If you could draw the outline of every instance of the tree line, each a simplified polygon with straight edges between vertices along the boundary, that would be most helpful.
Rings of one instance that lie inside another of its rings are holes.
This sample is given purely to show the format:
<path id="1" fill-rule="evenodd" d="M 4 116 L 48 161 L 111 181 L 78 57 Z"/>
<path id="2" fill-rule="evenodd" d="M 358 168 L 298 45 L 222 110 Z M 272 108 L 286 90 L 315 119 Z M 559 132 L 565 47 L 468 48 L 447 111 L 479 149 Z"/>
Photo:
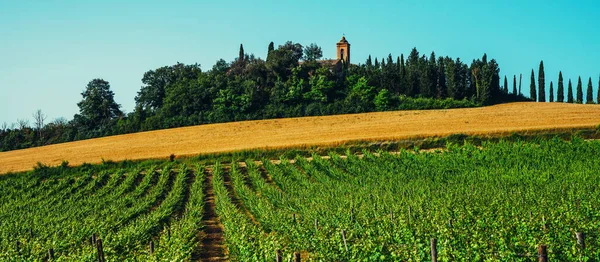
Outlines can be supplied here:
<path id="1" fill-rule="evenodd" d="M 575 103 L 584 104 L 582 103 L 591 104 L 600 103 L 600 77 L 598 83 L 598 87 L 596 95 L 596 101 L 594 101 L 593 85 L 591 76 L 588 80 L 585 101 L 583 98 L 583 88 L 581 76 L 578 77 L 575 96 L 574 95 L 573 85 L 571 79 L 568 80 L 568 83 L 565 97 L 565 89 L 562 71 L 559 72 L 556 91 L 555 92 L 553 81 L 550 82 L 549 89 L 549 96 L 546 100 L 544 63 L 541 60 L 539 67 L 537 85 L 535 79 L 535 73 L 533 68 L 531 72 L 530 93 L 530 97 L 533 101 L 544 102 L 558 102 Z"/>
<path id="2" fill-rule="evenodd" d="M 454 59 L 447 56 L 423 55 L 414 47 L 406 59 L 403 54 L 394 58 L 391 54 L 384 58 L 368 58 L 364 64 L 345 64 L 340 61 L 322 60 L 322 49 L 314 43 L 306 46 L 289 41 L 275 48 L 273 41 L 268 45 L 266 60 L 246 53 L 241 44 L 238 57 L 230 62 L 220 59 L 208 70 L 203 70 L 199 64 L 176 64 L 147 71 L 142 78 L 143 85 L 135 98 L 135 109 L 126 115 L 115 101 L 108 80 L 94 79 L 89 82 L 82 93 L 82 100 L 77 104 L 80 110 L 71 120 L 60 118 L 48 124 L 44 123 L 45 115 L 39 110 L 32 127 L 27 120 L 20 120 L 10 127 L 5 124 L 0 127 L 0 151 L 4 151 L 104 136 L 209 123 L 261 119 L 355 113 L 392 110 L 458 108 L 527 100 L 515 86 L 512 92 L 508 90 L 505 76 L 503 88 L 500 82 L 500 68 L 495 59 L 488 59 L 486 55 L 474 60 L 468 65 L 458 58 Z"/>

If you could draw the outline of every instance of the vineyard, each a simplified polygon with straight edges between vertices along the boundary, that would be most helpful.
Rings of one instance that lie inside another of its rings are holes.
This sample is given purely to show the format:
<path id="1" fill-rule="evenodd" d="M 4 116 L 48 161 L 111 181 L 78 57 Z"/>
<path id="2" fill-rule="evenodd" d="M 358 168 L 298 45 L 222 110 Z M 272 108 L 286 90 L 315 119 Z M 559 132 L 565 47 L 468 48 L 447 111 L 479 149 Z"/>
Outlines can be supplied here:
<path id="1" fill-rule="evenodd" d="M 479 147 L 468 145 L 450 145 L 439 151 L 364 152 L 279 160 L 235 160 L 205 166 L 190 160 L 107 163 L 77 167 L 40 167 L 29 173 L 0 176 L 0 261 L 14 261 L 263 261 L 300 259 L 305 261 L 427 261 L 436 255 L 438 261 L 538 261 L 538 247 L 546 245 L 548 259 L 552 261 L 600 261 L 600 172 L 600 142 L 576 139 L 570 142 L 555 139 L 536 143 L 514 142 L 487 143 Z"/>

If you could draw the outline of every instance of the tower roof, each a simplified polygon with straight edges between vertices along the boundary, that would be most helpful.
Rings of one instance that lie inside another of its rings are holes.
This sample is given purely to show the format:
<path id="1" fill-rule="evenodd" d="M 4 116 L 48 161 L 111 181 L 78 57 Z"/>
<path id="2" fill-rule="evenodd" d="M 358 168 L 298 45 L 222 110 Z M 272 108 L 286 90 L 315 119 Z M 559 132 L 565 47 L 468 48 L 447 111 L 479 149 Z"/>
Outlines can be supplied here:
<path id="1" fill-rule="evenodd" d="M 348 42 L 345 37 L 346 36 L 342 36 L 341 41 L 340 39 L 339 43 L 348 43 Z"/>

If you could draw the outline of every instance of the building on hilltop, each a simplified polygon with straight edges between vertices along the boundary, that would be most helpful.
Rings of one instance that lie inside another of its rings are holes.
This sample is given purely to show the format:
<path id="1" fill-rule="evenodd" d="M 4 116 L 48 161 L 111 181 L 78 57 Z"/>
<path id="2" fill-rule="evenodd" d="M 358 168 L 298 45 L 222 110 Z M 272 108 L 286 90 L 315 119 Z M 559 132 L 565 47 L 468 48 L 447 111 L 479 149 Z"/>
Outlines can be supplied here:
<path id="1" fill-rule="evenodd" d="M 350 64 L 350 43 L 346 40 L 345 36 L 342 36 L 342 39 L 336 44 L 337 50 L 337 60 L 340 60 L 347 64 Z"/>
<path id="2" fill-rule="evenodd" d="M 344 65 L 350 65 L 350 43 L 346 40 L 345 36 L 342 36 L 341 40 L 336 43 L 336 51 L 337 59 L 325 59 L 316 61 L 321 65 L 329 67 L 332 71 L 337 73 L 341 73 Z"/>

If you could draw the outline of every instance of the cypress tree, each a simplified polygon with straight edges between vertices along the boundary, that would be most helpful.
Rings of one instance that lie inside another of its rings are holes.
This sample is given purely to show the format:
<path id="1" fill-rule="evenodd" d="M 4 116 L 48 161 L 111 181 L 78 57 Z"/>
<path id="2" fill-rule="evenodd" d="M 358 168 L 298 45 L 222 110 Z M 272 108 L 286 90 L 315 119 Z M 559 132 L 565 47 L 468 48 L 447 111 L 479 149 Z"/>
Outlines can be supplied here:
<path id="1" fill-rule="evenodd" d="M 550 84 L 549 95 L 549 102 L 554 102 L 554 96 L 553 83 L 551 80 Z"/>
<path id="2" fill-rule="evenodd" d="M 274 43 L 272 42 L 270 42 L 268 46 L 267 60 L 266 58 L 267 62 L 269 60 L 269 56 L 272 51 L 274 51 Z"/>
<path id="3" fill-rule="evenodd" d="M 505 75 L 504 82 L 504 93 L 507 94 L 508 94 L 508 85 L 507 78 Z"/>
<path id="4" fill-rule="evenodd" d="M 517 95 L 517 90 L 516 79 L 516 75 L 514 75 L 513 80 L 513 92 L 511 92 L 515 95 Z"/>
<path id="5" fill-rule="evenodd" d="M 239 57 L 238 56 L 239 61 L 244 61 L 245 54 L 244 51 L 243 44 L 240 44 Z"/>
<path id="6" fill-rule="evenodd" d="M 559 72 L 558 86 L 557 93 L 557 97 L 556 101 L 559 102 L 564 102 L 564 90 L 563 79 L 562 72 Z"/>
<path id="7" fill-rule="evenodd" d="M 372 66 L 372 59 L 370 54 L 367 59 L 366 64 L 367 68 L 371 68 Z"/>
<path id="8" fill-rule="evenodd" d="M 274 51 L 274 42 L 270 42 L 270 44 L 268 46 L 268 53 L 271 53 L 269 52 Z"/>
<path id="9" fill-rule="evenodd" d="M 530 97 L 534 102 L 537 101 L 537 97 L 535 81 L 534 70 L 532 69 L 531 73 L 530 90 Z"/>
<path id="10" fill-rule="evenodd" d="M 538 81 L 538 88 L 539 92 L 538 99 L 539 97 L 539 102 L 546 102 L 545 95 L 545 77 L 543 61 L 541 61 L 540 64 L 539 68 Z"/>
<path id="11" fill-rule="evenodd" d="M 522 95 L 522 74 L 520 74 L 519 85 L 518 94 L 521 95 Z"/>
<path id="12" fill-rule="evenodd" d="M 600 103 L 600 76 L 599 78 L 598 86 L 597 95 L 597 101 L 596 101 L 599 105 Z"/>
<path id="13" fill-rule="evenodd" d="M 568 88 L 567 103 L 574 103 L 573 90 L 571 79 L 569 79 Z"/>
<path id="14" fill-rule="evenodd" d="M 578 80 L 576 98 L 577 98 L 576 103 L 583 103 L 583 95 L 582 84 L 581 77 L 579 77 Z"/>
<path id="15" fill-rule="evenodd" d="M 586 104 L 592 104 L 594 103 L 593 98 L 593 93 L 592 80 L 590 76 L 588 83 L 586 98 Z"/>
<path id="16" fill-rule="evenodd" d="M 374 66 L 376 70 L 377 69 L 379 68 L 379 63 L 377 58 L 375 58 Z"/>

